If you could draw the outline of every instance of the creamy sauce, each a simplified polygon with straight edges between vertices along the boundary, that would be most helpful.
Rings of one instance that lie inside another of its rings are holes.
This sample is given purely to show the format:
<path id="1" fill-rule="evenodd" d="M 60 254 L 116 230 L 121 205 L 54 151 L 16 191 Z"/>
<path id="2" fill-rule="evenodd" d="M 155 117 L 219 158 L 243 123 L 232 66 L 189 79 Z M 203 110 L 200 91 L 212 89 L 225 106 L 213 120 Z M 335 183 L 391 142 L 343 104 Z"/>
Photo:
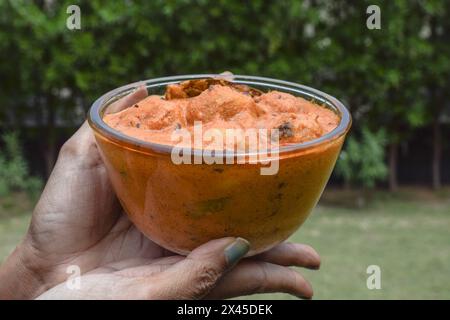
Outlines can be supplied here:
<path id="1" fill-rule="evenodd" d="M 173 145 L 178 142 L 173 140 L 172 134 L 176 130 L 185 129 L 192 133 L 195 121 L 201 121 L 203 131 L 210 129 L 224 131 L 228 129 L 279 129 L 279 145 L 304 142 L 320 137 L 336 128 L 340 120 L 339 116 L 330 110 L 299 97 L 287 93 L 272 91 L 258 95 L 251 95 L 247 92 L 240 91 L 230 86 L 215 84 L 194 96 L 172 94 L 181 88 L 177 85 L 168 86 L 166 97 L 153 95 L 126 109 L 114 114 L 105 115 L 104 120 L 111 127 L 129 136 L 145 141 L 162 144 Z M 171 98 L 167 99 L 167 93 L 172 93 Z M 204 146 L 209 144 L 205 141 Z"/>

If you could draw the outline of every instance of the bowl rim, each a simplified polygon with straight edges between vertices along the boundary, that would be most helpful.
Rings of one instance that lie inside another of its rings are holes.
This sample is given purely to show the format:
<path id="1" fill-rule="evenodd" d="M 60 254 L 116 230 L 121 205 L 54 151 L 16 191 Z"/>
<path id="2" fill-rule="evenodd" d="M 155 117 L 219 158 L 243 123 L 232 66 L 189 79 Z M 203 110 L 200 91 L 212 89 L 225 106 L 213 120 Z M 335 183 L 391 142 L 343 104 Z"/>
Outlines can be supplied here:
<path id="1" fill-rule="evenodd" d="M 305 95 L 319 103 L 333 109 L 339 113 L 340 119 L 338 126 L 328 133 L 318 138 L 300 143 L 295 143 L 282 145 L 270 152 L 276 151 L 278 155 L 314 148 L 325 143 L 330 143 L 344 135 L 349 131 L 352 121 L 351 114 L 343 103 L 334 97 L 326 93 L 308 86 L 299 84 L 293 82 L 258 76 L 236 75 L 210 74 L 190 74 L 188 75 L 182 75 L 153 78 L 146 80 L 137 81 L 114 89 L 102 95 L 94 102 L 90 108 L 87 116 L 90 127 L 95 131 L 117 142 L 126 144 L 137 151 L 147 151 L 160 153 L 164 154 L 172 152 L 174 145 L 162 144 L 146 141 L 126 135 L 119 131 L 111 127 L 103 121 L 103 110 L 112 103 L 144 86 L 148 89 L 153 87 L 164 86 L 188 80 L 207 78 L 226 78 L 231 77 L 231 82 L 242 84 L 262 86 L 267 86 L 271 88 L 297 93 L 305 99 Z M 222 154 L 223 158 L 234 157 L 246 157 L 260 154 L 260 152 L 237 152 L 233 151 Z M 191 148 L 191 155 L 197 156 L 201 156 L 205 149 L 199 149 Z"/>

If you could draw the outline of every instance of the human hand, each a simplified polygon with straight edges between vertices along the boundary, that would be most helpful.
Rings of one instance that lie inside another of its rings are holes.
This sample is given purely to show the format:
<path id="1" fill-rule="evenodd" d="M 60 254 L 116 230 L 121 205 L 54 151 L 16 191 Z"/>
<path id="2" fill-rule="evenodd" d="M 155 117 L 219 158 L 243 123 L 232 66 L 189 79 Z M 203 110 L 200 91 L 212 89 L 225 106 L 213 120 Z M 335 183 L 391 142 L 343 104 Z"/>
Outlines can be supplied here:
<path id="1" fill-rule="evenodd" d="M 193 298 L 209 297 L 220 298 L 260 292 L 282 291 L 309 298 L 312 294 L 311 286 L 298 274 L 286 267 L 291 265 L 315 268 L 321 263 L 317 254 L 311 247 L 294 244 L 281 244 L 270 251 L 251 259 L 246 259 L 236 266 L 236 262 L 227 259 L 223 249 L 234 240 L 230 238 L 213 241 L 195 250 L 186 258 L 167 251 L 148 239 L 136 229 L 124 214 L 111 186 L 90 128 L 85 123 L 62 148 L 53 172 L 34 211 L 29 229 L 23 241 L 0 269 L 0 298 L 33 298 L 40 295 L 44 298 Z M 69 275 L 66 271 L 71 264 L 78 266 L 82 274 L 82 289 L 78 292 L 68 292 L 63 283 Z M 141 89 L 116 103 L 114 108 L 119 109 L 132 104 L 146 97 L 146 90 Z M 46 290 L 56 287 L 42 295 Z M 116 290 L 120 285 L 122 290 Z"/>
<path id="2" fill-rule="evenodd" d="M 286 267 L 288 265 L 318 267 L 318 256 L 308 247 L 286 243 L 282 244 L 260 256 L 239 261 L 248 251 L 249 246 L 248 242 L 240 238 L 225 238 L 211 241 L 192 251 L 187 257 L 176 255 L 152 259 L 137 258 L 119 261 L 106 265 L 87 273 L 79 278 L 79 289 L 69 288 L 66 283 L 62 283 L 42 294 L 38 299 L 202 299 L 221 299 L 257 293 L 278 292 L 285 292 L 304 298 L 312 298 L 312 289 L 309 283 L 298 273 Z"/>

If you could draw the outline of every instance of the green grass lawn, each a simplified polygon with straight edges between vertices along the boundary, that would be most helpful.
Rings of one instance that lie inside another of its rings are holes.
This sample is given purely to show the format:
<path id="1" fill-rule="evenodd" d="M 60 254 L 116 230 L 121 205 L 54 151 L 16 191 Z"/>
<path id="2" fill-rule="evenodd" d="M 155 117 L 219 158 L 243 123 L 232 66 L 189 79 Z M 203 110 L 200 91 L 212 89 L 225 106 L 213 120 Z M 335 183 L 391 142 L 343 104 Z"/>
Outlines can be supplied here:
<path id="1" fill-rule="evenodd" d="M 4 259 L 15 247 L 17 243 L 21 240 L 27 229 L 30 220 L 33 203 L 23 194 L 15 194 L 17 195 L 6 197 L 0 200 L 0 264 Z"/>
<path id="2" fill-rule="evenodd" d="M 322 258 L 322 266 L 320 271 L 312 271 L 300 270 L 313 284 L 316 299 L 450 299 L 450 194 L 448 190 L 439 194 L 424 191 L 404 190 L 394 196 L 386 193 L 376 193 L 364 208 L 356 208 L 352 205 L 356 194 L 334 191 L 328 192 L 321 203 L 298 232 L 290 240 L 310 244 L 318 250 Z M 15 207 L 8 204 L 6 209 L 0 205 L 0 262 L 10 252 L 26 230 L 29 219 L 30 204 L 21 200 L 21 206 Z M 369 265 L 378 265 L 381 269 L 381 290 L 367 290 L 366 282 L 368 275 L 365 271 Z M 284 299 L 294 299 L 290 296 L 282 294 L 252 295 L 251 298 L 260 299 L 269 298 Z"/>

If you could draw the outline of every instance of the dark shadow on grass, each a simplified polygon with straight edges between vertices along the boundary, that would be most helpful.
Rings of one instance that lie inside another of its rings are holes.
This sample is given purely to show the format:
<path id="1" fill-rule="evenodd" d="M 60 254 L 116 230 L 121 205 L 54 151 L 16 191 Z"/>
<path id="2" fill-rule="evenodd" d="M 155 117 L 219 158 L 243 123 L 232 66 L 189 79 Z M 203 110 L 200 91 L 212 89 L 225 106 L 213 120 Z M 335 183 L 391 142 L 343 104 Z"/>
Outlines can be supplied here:
<path id="1" fill-rule="evenodd" d="M 450 188 L 447 187 L 437 191 L 428 188 L 418 187 L 404 187 L 395 192 L 391 192 L 385 189 L 345 189 L 327 188 L 321 198 L 319 205 L 323 207 L 343 209 L 355 212 L 365 211 L 382 206 L 385 202 L 393 203 L 393 202 L 422 205 L 443 204 L 447 202 L 450 206 Z"/>

